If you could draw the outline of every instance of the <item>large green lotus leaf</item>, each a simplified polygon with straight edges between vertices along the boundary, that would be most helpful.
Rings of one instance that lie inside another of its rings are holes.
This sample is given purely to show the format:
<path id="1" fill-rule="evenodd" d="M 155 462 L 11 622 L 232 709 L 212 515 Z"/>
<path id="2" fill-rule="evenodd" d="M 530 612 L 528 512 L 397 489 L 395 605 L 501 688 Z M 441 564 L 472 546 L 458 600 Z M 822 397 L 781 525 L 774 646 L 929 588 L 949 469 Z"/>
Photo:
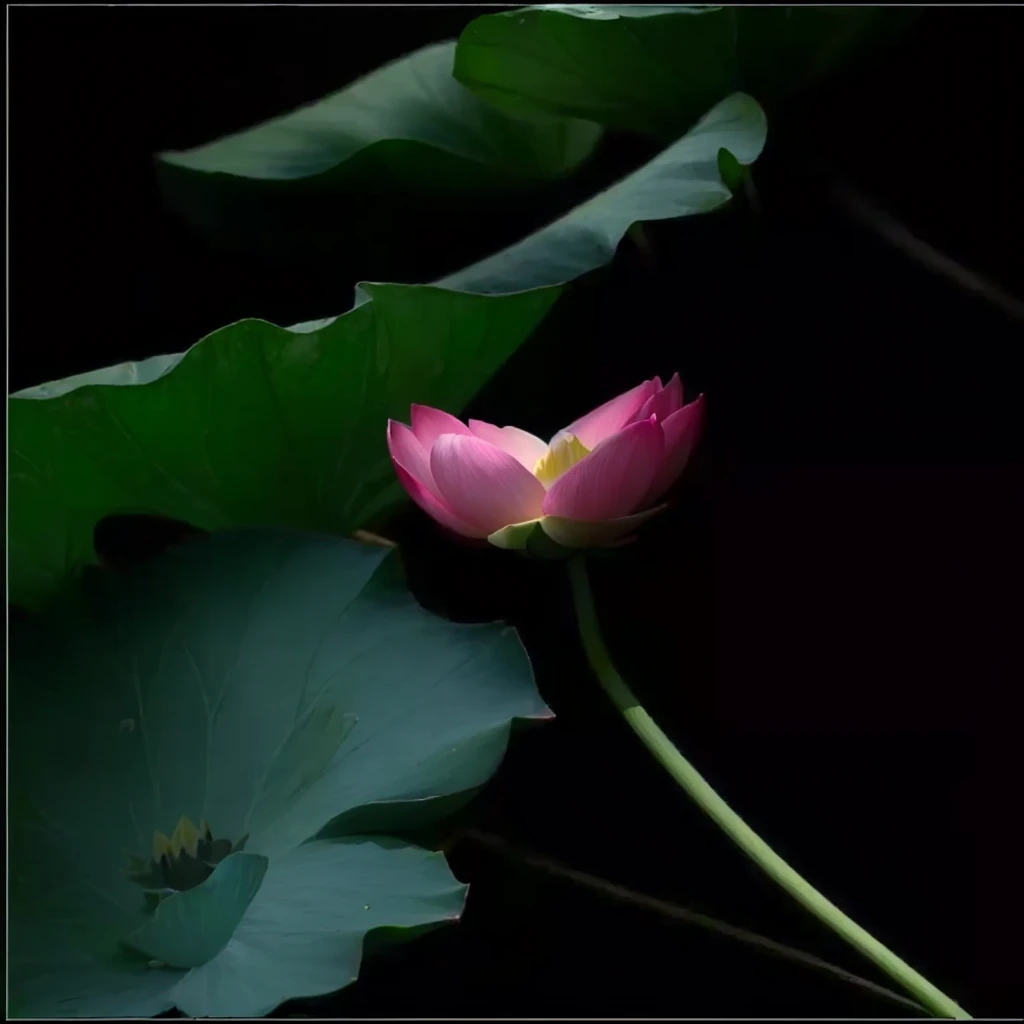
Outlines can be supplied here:
<path id="1" fill-rule="evenodd" d="M 317 179 L 318 186 L 334 188 L 354 187 L 386 180 L 409 187 L 447 191 L 474 189 L 525 179 L 552 179 L 570 172 L 590 154 L 602 133 L 600 125 L 536 111 L 520 114 L 505 112 L 479 99 L 451 76 L 456 45 L 453 41 L 432 45 L 385 66 L 324 99 L 247 130 L 184 152 L 166 152 L 160 155 L 161 162 L 201 176 L 218 175 L 282 183 Z"/>
<path id="2" fill-rule="evenodd" d="M 205 881 L 196 887 L 175 893 L 161 901 L 148 921 L 137 930 L 124 938 L 126 944 L 152 958 L 174 967 L 200 967 L 215 957 L 230 941 L 262 884 L 269 862 L 268 857 L 238 852 L 223 860 Z"/>
<path id="3" fill-rule="evenodd" d="M 8 399 L 9 499 L 9 601 L 36 608 L 63 588 L 82 566 L 94 562 L 93 527 L 100 518 L 113 513 L 147 513 L 172 517 L 209 530 L 235 525 L 282 525 L 348 534 L 403 497 L 387 456 L 384 426 L 388 417 L 405 418 L 413 401 L 458 412 L 541 321 L 561 291 L 556 288 L 492 300 L 423 286 L 366 285 L 374 300 L 341 316 L 286 329 L 248 319 L 216 331 L 179 356 L 116 367 L 18 393 Z"/>
<path id="4" fill-rule="evenodd" d="M 713 211 L 728 202 L 732 194 L 720 175 L 720 154 L 725 151 L 742 166 L 755 162 L 764 147 L 767 129 L 765 115 L 755 99 L 739 92 L 718 103 L 694 128 L 647 164 L 546 227 L 514 245 L 438 282 L 442 287 L 488 294 L 497 294 L 567 282 L 612 260 L 618 243 L 634 223 L 682 217 Z"/>
<path id="5" fill-rule="evenodd" d="M 748 91 L 766 103 L 837 62 L 889 17 L 883 9 L 870 7 L 696 7 L 677 5 L 543 5 L 487 14 L 474 19 L 459 37 L 454 77 L 506 111 L 538 111 L 584 118 L 612 127 L 674 139 L 711 106 L 735 90 Z"/>
<path id="6" fill-rule="evenodd" d="M 537 111 L 519 113 L 498 110 L 453 79 L 454 41 L 430 46 L 394 62 L 322 100 L 246 130 L 187 151 L 161 153 L 156 162 L 157 179 L 170 205 L 214 244 L 239 255 L 248 264 L 291 269 L 325 293 L 330 286 L 322 268 L 333 267 L 338 275 L 383 280 L 425 280 L 448 267 L 431 270 L 431 239 L 443 235 L 456 253 L 454 265 L 478 256 L 480 227 L 497 209 L 534 201 L 551 204 L 565 178 L 586 162 L 598 144 L 604 128 L 593 123 Z"/>
<path id="7" fill-rule="evenodd" d="M 263 886 L 234 934 L 230 949 L 179 981 L 173 991 L 175 1005 L 191 1016 L 260 1016 L 291 998 L 329 994 L 357 979 L 365 937 L 370 930 L 400 928 L 420 934 L 424 928 L 460 918 L 467 889 L 452 876 L 443 856 L 387 839 L 351 838 L 339 840 L 321 840 L 301 846 L 272 863 Z"/>
<path id="8" fill-rule="evenodd" d="M 382 926 L 416 927 L 458 916 L 463 892 L 439 857 L 389 841 L 352 838 L 351 831 L 367 808 L 380 832 L 401 830 L 447 813 L 452 796 L 478 789 L 501 764 L 513 719 L 548 718 L 515 631 L 502 626 L 456 626 L 421 610 L 405 588 L 395 554 L 327 535 L 253 528 L 216 533 L 181 545 L 124 575 L 96 574 L 83 600 L 74 596 L 17 625 L 11 637 L 10 962 L 13 1005 L 18 1015 L 148 1015 L 176 1005 L 189 1014 L 243 1016 L 266 1012 L 287 998 L 330 992 L 355 978 L 364 933 Z M 157 831 L 168 834 L 182 817 L 209 822 L 214 835 L 243 845 L 197 887 L 168 896 L 149 913 L 141 885 L 125 871 L 148 857 Z M 254 896 L 250 891 L 263 858 L 269 862 Z M 239 922 L 224 946 L 224 918 Z"/>
<path id="9" fill-rule="evenodd" d="M 357 979 L 366 939 L 376 930 L 393 942 L 404 933 L 416 936 L 434 926 L 460 919 L 467 888 L 453 877 L 442 855 L 386 838 L 353 837 L 309 842 L 273 860 L 227 946 L 203 965 L 192 969 L 170 968 L 109 939 L 107 946 L 78 947 L 63 918 L 51 917 L 26 933 L 17 919 L 12 922 L 9 962 L 12 989 L 7 1013 L 13 1017 L 106 1018 L 154 1016 L 176 1007 L 190 1017 L 253 1017 L 265 1015 L 290 999 L 324 995 L 344 987 Z"/>

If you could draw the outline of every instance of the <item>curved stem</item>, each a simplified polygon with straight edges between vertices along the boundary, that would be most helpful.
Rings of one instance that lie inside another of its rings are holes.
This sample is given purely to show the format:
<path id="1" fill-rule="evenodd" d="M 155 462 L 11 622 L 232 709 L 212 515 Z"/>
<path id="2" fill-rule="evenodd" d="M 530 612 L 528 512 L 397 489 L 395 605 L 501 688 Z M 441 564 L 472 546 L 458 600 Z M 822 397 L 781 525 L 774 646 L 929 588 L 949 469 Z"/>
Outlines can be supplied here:
<path id="1" fill-rule="evenodd" d="M 589 662 L 605 691 L 642 742 L 682 788 L 762 870 L 808 910 L 896 981 L 934 1016 L 958 1019 L 973 1019 L 962 1008 L 852 920 L 786 863 L 735 813 L 686 759 L 645 711 L 615 668 L 600 632 L 596 611 L 582 555 L 569 561 L 569 571 L 581 638 Z"/>

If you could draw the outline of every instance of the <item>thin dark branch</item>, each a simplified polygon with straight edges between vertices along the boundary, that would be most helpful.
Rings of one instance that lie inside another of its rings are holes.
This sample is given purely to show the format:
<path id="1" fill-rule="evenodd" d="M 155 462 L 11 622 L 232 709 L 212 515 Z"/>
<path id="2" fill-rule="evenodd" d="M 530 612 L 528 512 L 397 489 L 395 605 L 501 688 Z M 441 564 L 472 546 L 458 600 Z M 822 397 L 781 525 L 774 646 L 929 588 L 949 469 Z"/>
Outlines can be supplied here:
<path id="1" fill-rule="evenodd" d="M 829 193 L 831 198 L 852 217 L 875 232 L 916 262 L 945 277 L 960 287 L 981 297 L 1015 319 L 1024 320 L 1024 302 L 1004 290 L 978 273 L 964 266 L 917 237 L 904 225 L 877 206 L 849 183 L 830 175 Z"/>
<path id="2" fill-rule="evenodd" d="M 516 848 L 499 836 L 467 828 L 457 835 L 456 842 L 468 840 L 512 861 L 588 888 L 605 896 L 640 907 L 736 940 L 799 964 L 828 974 L 837 979 L 860 988 L 878 997 L 925 1014 L 923 1008 L 913 1000 L 807 953 L 711 917 L 627 888 L 564 865 L 551 859 Z"/>

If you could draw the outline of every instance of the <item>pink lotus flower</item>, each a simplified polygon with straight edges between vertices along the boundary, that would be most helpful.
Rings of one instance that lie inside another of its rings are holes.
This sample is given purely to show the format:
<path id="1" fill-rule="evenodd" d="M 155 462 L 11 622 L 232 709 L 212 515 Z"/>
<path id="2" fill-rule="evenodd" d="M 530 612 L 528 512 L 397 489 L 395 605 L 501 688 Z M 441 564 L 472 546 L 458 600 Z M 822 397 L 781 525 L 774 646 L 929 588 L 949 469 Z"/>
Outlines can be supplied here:
<path id="1" fill-rule="evenodd" d="M 388 446 L 396 473 L 413 500 L 440 524 L 466 537 L 484 539 L 502 548 L 524 548 L 538 528 L 564 548 L 584 548 L 622 543 L 636 527 L 663 507 L 655 504 L 681 474 L 698 437 L 703 415 L 702 396 L 685 406 L 678 373 L 664 387 L 656 377 L 615 398 L 559 431 L 549 444 L 522 429 L 469 419 L 468 425 L 442 410 L 416 405 L 411 406 L 411 427 L 389 419 Z"/>

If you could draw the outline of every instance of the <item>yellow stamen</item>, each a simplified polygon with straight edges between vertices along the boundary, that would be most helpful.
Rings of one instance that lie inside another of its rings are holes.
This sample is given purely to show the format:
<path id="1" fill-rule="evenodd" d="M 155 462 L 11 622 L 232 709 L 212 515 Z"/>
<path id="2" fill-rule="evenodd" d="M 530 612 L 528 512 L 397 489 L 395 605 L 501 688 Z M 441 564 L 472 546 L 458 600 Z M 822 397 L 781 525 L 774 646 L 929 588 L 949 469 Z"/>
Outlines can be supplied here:
<path id="1" fill-rule="evenodd" d="M 534 469 L 534 474 L 546 487 L 550 487 L 561 475 L 588 455 L 590 451 L 573 434 L 559 433 L 552 441 L 547 452 L 537 463 Z"/>
<path id="2" fill-rule="evenodd" d="M 170 854 L 170 841 L 166 835 L 159 831 L 155 831 L 153 838 L 153 860 L 159 862 L 162 856 Z"/>
<path id="3" fill-rule="evenodd" d="M 183 851 L 191 856 L 196 856 L 199 838 L 199 833 L 195 826 L 187 816 L 183 816 L 179 821 L 171 838 L 172 851 L 179 856 Z"/>

